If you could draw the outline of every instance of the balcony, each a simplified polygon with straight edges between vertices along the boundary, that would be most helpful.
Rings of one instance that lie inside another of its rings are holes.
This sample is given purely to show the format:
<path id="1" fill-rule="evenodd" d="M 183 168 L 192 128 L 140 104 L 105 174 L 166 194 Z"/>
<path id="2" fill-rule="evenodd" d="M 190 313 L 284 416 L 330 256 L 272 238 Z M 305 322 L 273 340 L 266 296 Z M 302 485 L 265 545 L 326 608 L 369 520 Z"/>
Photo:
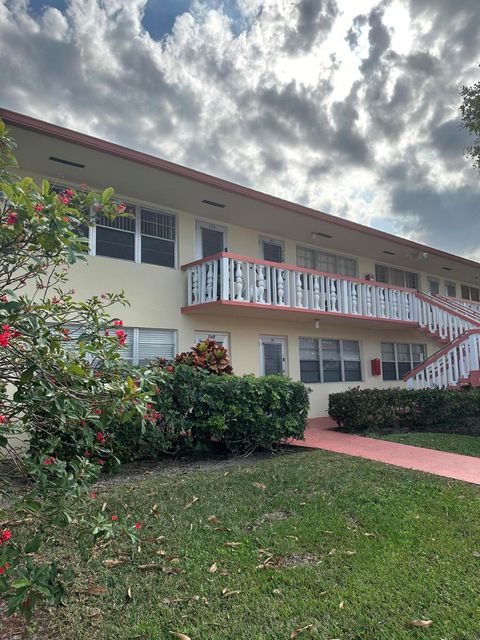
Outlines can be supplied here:
<path id="1" fill-rule="evenodd" d="M 292 319 L 315 316 L 331 316 L 339 319 L 354 318 L 371 324 L 372 320 L 387 323 L 394 322 L 417 326 L 421 323 L 421 314 L 416 291 L 367 280 L 329 273 L 324 273 L 296 266 L 276 263 L 229 253 L 221 253 L 181 266 L 187 275 L 187 305 L 181 309 L 185 313 L 212 313 L 215 307 L 222 307 L 225 313 L 256 315 L 272 317 L 272 313 L 287 315 Z"/>

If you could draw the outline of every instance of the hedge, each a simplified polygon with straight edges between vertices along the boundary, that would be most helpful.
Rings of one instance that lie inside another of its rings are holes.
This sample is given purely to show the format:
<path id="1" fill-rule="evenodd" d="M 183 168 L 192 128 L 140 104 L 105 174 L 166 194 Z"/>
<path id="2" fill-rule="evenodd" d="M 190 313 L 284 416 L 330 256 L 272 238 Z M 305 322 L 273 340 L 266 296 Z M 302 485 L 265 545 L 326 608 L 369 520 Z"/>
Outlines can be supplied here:
<path id="1" fill-rule="evenodd" d="M 282 376 L 269 376 L 258 378 L 251 376 L 226 376 L 220 377 L 208 376 L 202 381 L 199 395 L 190 415 L 192 434 L 194 440 L 206 442 L 212 439 L 223 442 L 228 450 L 234 453 L 244 453 L 259 448 L 271 448 L 282 440 L 290 438 L 302 439 L 307 423 L 309 400 L 307 387 L 303 383 L 293 381 Z"/>
<path id="2" fill-rule="evenodd" d="M 331 394 L 329 398 L 329 416 L 348 432 L 387 431 L 406 429 L 418 431 L 436 431 L 472 435 L 480 435 L 480 390 L 459 391 L 439 389 L 413 390 L 396 388 L 388 389 L 362 389 L 357 388 L 344 392 Z"/>
<path id="3" fill-rule="evenodd" d="M 227 375 L 219 376 L 178 363 L 168 371 L 164 369 L 159 376 L 158 392 L 154 398 L 153 408 L 161 414 L 158 421 L 142 430 L 139 425 L 112 425 L 111 440 L 115 455 L 123 462 L 135 459 L 156 458 L 184 446 L 203 448 L 209 446 L 212 440 L 233 453 L 244 453 L 260 448 L 270 449 L 286 438 L 302 439 L 306 428 L 309 404 L 309 391 L 303 383 L 293 381 L 282 376 L 269 376 L 263 377 Z"/>

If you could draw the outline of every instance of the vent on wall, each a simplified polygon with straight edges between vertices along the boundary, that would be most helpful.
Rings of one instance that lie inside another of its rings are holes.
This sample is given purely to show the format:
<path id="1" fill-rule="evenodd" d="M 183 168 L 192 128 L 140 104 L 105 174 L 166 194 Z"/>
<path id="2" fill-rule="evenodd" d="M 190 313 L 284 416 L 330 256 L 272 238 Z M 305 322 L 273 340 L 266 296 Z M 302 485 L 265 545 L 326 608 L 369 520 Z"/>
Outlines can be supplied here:
<path id="1" fill-rule="evenodd" d="M 227 206 L 224 204 L 213 201 L 207 200 L 208 199 L 203 199 L 201 202 L 208 205 L 217 207 L 221 208 L 225 208 Z"/>
<path id="2" fill-rule="evenodd" d="M 50 156 L 48 160 L 62 164 L 79 168 L 85 168 L 86 165 L 72 161 L 60 158 L 54 156 Z"/>

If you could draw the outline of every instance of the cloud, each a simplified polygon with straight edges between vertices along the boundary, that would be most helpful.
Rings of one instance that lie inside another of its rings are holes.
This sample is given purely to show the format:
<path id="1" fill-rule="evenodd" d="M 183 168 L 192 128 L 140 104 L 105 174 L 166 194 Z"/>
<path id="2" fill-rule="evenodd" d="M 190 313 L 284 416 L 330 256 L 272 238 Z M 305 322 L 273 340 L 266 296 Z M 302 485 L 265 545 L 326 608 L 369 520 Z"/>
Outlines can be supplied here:
<path id="1" fill-rule="evenodd" d="M 362 0 L 361 7 L 347 0 L 199 0 L 181 4 L 177 16 L 169 9 L 168 23 L 151 26 L 154 0 L 68 0 L 34 12 L 26 0 L 0 0 L 0 56 L 2 60 L 1 105 L 83 131 L 366 224 L 371 224 L 480 259 L 480 235 L 476 232 L 480 195 L 478 176 L 461 153 L 468 139 L 459 125 L 459 87 L 477 80 L 480 49 L 480 14 L 477 0 Z"/>

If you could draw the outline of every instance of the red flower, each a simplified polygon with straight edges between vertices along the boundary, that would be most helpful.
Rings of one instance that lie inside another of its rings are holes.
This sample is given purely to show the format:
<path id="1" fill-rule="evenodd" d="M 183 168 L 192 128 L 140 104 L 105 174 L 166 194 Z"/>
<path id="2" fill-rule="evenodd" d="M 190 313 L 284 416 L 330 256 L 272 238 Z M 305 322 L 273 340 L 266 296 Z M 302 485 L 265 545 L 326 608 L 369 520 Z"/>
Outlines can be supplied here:
<path id="1" fill-rule="evenodd" d="M 91 452 L 87 451 L 84 452 L 84 457 L 88 458 L 91 457 Z"/>
<path id="2" fill-rule="evenodd" d="M 102 411 L 101 409 L 97 408 L 96 408 L 93 410 L 96 415 L 101 415 Z"/>
<path id="3" fill-rule="evenodd" d="M 97 462 L 100 466 L 104 466 L 105 462 L 103 459 L 99 459 Z"/>
<path id="4" fill-rule="evenodd" d="M 17 213 L 12 211 L 11 210 L 8 214 L 6 221 L 8 225 L 14 225 L 17 220 Z"/>
<path id="5" fill-rule="evenodd" d="M 114 515 L 112 515 L 111 518 L 112 521 L 116 521 L 118 520 L 118 516 Z"/>
<path id="6" fill-rule="evenodd" d="M 174 370 L 173 366 L 170 365 L 166 367 L 166 371 L 172 373 Z"/>
<path id="7" fill-rule="evenodd" d="M 48 456 L 50 457 L 46 457 L 43 461 L 43 464 L 48 466 L 49 465 L 53 464 L 56 462 L 56 458 L 52 456 Z"/>
<path id="8" fill-rule="evenodd" d="M 123 321 L 121 320 L 114 320 L 113 323 L 114 326 L 118 327 L 122 327 L 123 325 Z"/>
<path id="9" fill-rule="evenodd" d="M 65 192 L 66 195 L 71 198 L 72 196 L 73 198 L 74 193 L 75 192 L 71 189 L 66 189 Z"/>
<path id="10" fill-rule="evenodd" d="M 127 206 L 123 203 L 121 203 L 117 205 L 117 212 L 122 213 L 125 211 L 126 207 Z"/>
<path id="11" fill-rule="evenodd" d="M 6 416 L 2 414 L 0 414 L 0 424 L 4 424 L 7 420 Z"/>
<path id="12" fill-rule="evenodd" d="M 5 571 L 9 569 L 10 566 L 9 563 L 5 563 L 5 565 L 0 567 L 0 575 L 2 575 Z"/>
<path id="13" fill-rule="evenodd" d="M 135 525 L 134 525 L 137 530 L 141 528 L 141 526 L 142 526 L 140 522 L 136 522 Z"/>
<path id="14" fill-rule="evenodd" d="M 44 210 L 44 206 L 40 204 L 35 204 L 33 208 L 36 212 L 42 212 Z"/>
<path id="15" fill-rule="evenodd" d="M 98 432 L 96 435 L 96 439 L 99 443 L 104 444 L 106 440 L 106 439 L 103 433 L 102 432 Z"/>
<path id="16" fill-rule="evenodd" d="M 107 329 L 104 333 L 105 336 L 108 337 L 110 336 L 108 335 L 110 335 L 108 330 Z"/>
<path id="17" fill-rule="evenodd" d="M 12 535 L 10 530 L 3 530 L 3 532 L 0 532 L 0 545 L 6 542 L 10 539 L 11 539 Z"/>
<path id="18" fill-rule="evenodd" d="M 8 297 L 5 295 L 4 295 L 0 297 L 0 301 L 5 304 L 8 303 Z"/>
<path id="19" fill-rule="evenodd" d="M 89 492 L 89 494 L 88 494 L 91 499 L 96 499 L 97 495 L 95 492 Z"/>
<path id="20" fill-rule="evenodd" d="M 64 222 L 69 222 L 71 221 L 69 217 L 68 216 L 64 216 L 63 219 Z"/>
<path id="21" fill-rule="evenodd" d="M 117 330 L 116 332 L 115 330 L 115 335 L 117 336 L 120 346 L 124 346 L 126 342 L 127 338 L 127 335 L 125 331 L 121 330 Z"/>

